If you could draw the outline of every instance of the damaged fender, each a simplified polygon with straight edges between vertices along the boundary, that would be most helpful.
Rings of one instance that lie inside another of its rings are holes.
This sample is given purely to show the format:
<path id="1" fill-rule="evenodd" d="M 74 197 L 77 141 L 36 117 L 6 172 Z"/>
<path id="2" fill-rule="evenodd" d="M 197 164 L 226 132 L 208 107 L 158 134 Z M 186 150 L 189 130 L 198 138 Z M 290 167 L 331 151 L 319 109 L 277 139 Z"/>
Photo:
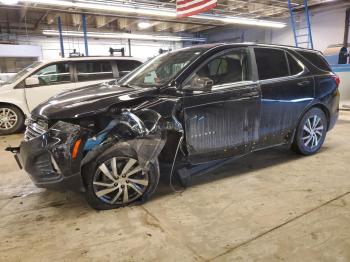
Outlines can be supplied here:
<path id="1" fill-rule="evenodd" d="M 93 161 L 102 154 L 107 154 L 116 150 L 126 150 L 131 149 L 137 156 L 139 163 L 144 171 L 146 172 L 150 170 L 150 168 L 155 168 L 159 178 L 159 171 L 158 156 L 165 145 L 166 137 L 166 133 L 162 119 L 160 114 L 152 110 L 144 109 L 136 112 L 132 112 L 129 110 L 124 110 L 118 118 L 112 120 L 107 127 L 96 135 L 95 137 L 88 139 L 84 147 L 84 151 L 88 151 L 81 164 L 82 168 Z"/>

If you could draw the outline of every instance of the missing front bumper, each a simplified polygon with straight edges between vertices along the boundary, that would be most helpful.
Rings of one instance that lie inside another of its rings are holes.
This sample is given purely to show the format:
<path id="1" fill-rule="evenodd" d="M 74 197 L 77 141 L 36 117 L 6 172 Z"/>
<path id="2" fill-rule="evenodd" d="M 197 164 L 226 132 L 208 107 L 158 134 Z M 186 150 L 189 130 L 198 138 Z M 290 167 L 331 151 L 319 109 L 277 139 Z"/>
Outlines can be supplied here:
<path id="1" fill-rule="evenodd" d="M 80 174 L 80 165 L 82 154 L 73 159 L 71 154 L 74 144 L 77 139 L 85 139 L 87 132 L 79 126 L 60 121 L 43 134 L 30 140 L 21 142 L 20 147 L 7 148 L 7 151 L 10 151 L 15 154 L 15 158 L 19 166 L 25 170 L 35 185 L 39 187 L 50 188 L 62 188 L 77 189 L 84 188 Z"/>

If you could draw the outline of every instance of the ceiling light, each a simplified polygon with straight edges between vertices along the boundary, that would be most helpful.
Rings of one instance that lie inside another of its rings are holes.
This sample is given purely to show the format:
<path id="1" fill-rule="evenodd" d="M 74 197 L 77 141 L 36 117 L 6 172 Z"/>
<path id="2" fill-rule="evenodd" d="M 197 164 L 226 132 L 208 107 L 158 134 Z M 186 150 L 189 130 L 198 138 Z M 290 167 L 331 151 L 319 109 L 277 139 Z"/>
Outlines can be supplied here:
<path id="1" fill-rule="evenodd" d="M 139 22 L 138 24 L 138 28 L 142 29 L 146 29 L 152 26 L 152 24 L 148 22 Z"/>
<path id="2" fill-rule="evenodd" d="M 89 32 L 87 33 L 88 37 L 97 38 L 120 39 L 130 39 L 141 40 L 164 41 L 179 42 L 183 41 L 200 42 L 204 42 L 207 40 L 204 38 L 195 38 L 189 37 L 173 36 L 151 35 L 140 34 L 120 33 L 113 33 L 93 32 Z M 84 36 L 83 32 L 73 31 L 64 31 L 62 32 L 63 36 L 78 37 L 84 37 Z M 41 32 L 45 35 L 50 36 L 58 36 L 59 32 L 56 30 L 44 30 Z"/>
<path id="3" fill-rule="evenodd" d="M 272 21 L 264 20 L 253 19 L 240 17 L 220 17 L 206 16 L 207 21 L 208 20 L 211 20 L 220 21 L 227 24 L 234 24 L 251 25 L 264 27 L 281 28 L 285 27 L 286 25 L 285 23 Z"/>
<path id="4" fill-rule="evenodd" d="M 17 0 L 0 0 L 0 3 L 2 3 L 6 5 L 17 5 L 19 1 Z"/>
<path id="5" fill-rule="evenodd" d="M 128 14 L 136 14 L 148 16 L 153 16 L 171 18 L 176 19 L 176 13 L 175 9 L 165 8 L 151 8 L 147 7 L 117 4 L 117 3 L 108 2 L 103 3 L 103 2 L 91 0 L 89 1 L 76 0 L 74 1 L 66 0 L 21 0 L 21 2 L 40 4 L 51 6 L 78 8 L 82 9 L 87 10 L 121 13 Z M 265 27 L 278 28 L 282 28 L 286 26 L 286 23 L 264 20 L 230 16 L 211 15 L 207 14 L 202 14 L 200 15 L 195 15 L 190 17 L 191 19 L 202 20 L 209 20 L 221 23 L 230 24 L 236 24 L 251 25 Z M 8 1 L 15 1 L 13 0 L 5 0 Z"/>

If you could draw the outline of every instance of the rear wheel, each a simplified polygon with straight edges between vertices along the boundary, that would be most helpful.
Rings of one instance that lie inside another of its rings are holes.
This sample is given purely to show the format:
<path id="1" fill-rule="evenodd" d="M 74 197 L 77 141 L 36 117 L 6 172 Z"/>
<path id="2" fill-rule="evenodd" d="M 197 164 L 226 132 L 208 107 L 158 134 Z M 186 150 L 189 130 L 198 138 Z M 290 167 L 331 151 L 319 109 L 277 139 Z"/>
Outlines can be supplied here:
<path id="1" fill-rule="evenodd" d="M 310 155 L 315 153 L 319 151 L 323 144 L 325 139 L 328 127 L 327 119 L 325 113 L 321 109 L 317 108 L 313 108 L 306 112 L 301 120 L 297 129 L 292 148 L 298 153 L 305 155 Z"/>
<path id="2" fill-rule="evenodd" d="M 3 135 L 7 135 L 11 134 L 16 133 L 22 130 L 24 126 L 24 116 L 22 112 L 17 107 L 10 105 L 0 105 L 0 134 Z"/>
<path id="3" fill-rule="evenodd" d="M 128 205 L 142 200 L 146 200 L 154 190 L 158 183 L 159 176 L 155 169 L 151 168 L 147 172 L 143 170 L 135 154 L 129 154 L 126 152 L 116 151 L 98 158 L 93 168 L 90 169 L 84 178 L 86 186 L 86 199 L 91 206 L 96 209 L 110 209 Z"/>

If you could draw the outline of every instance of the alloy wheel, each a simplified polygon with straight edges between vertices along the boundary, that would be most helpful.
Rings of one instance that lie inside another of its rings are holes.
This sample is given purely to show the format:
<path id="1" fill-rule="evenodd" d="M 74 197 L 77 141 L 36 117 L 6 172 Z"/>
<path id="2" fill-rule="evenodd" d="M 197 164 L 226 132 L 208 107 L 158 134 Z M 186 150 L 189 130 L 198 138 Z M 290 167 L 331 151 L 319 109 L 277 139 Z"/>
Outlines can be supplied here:
<path id="1" fill-rule="evenodd" d="M 14 127 L 17 123 L 18 119 L 17 115 L 12 109 L 8 108 L 0 108 L 0 129 L 3 130 L 8 130 Z"/>
<path id="2" fill-rule="evenodd" d="M 324 134 L 324 126 L 321 118 L 317 115 L 313 115 L 306 120 L 304 124 L 303 131 L 302 139 L 304 146 L 310 150 L 313 150 L 318 147 L 322 138 Z"/>
<path id="3" fill-rule="evenodd" d="M 126 205 L 140 198 L 145 192 L 149 183 L 148 173 L 144 172 L 136 159 L 125 157 L 113 157 L 100 164 L 95 173 L 93 180 L 93 189 L 96 196 L 102 201 L 109 204 L 113 204 Z"/>

